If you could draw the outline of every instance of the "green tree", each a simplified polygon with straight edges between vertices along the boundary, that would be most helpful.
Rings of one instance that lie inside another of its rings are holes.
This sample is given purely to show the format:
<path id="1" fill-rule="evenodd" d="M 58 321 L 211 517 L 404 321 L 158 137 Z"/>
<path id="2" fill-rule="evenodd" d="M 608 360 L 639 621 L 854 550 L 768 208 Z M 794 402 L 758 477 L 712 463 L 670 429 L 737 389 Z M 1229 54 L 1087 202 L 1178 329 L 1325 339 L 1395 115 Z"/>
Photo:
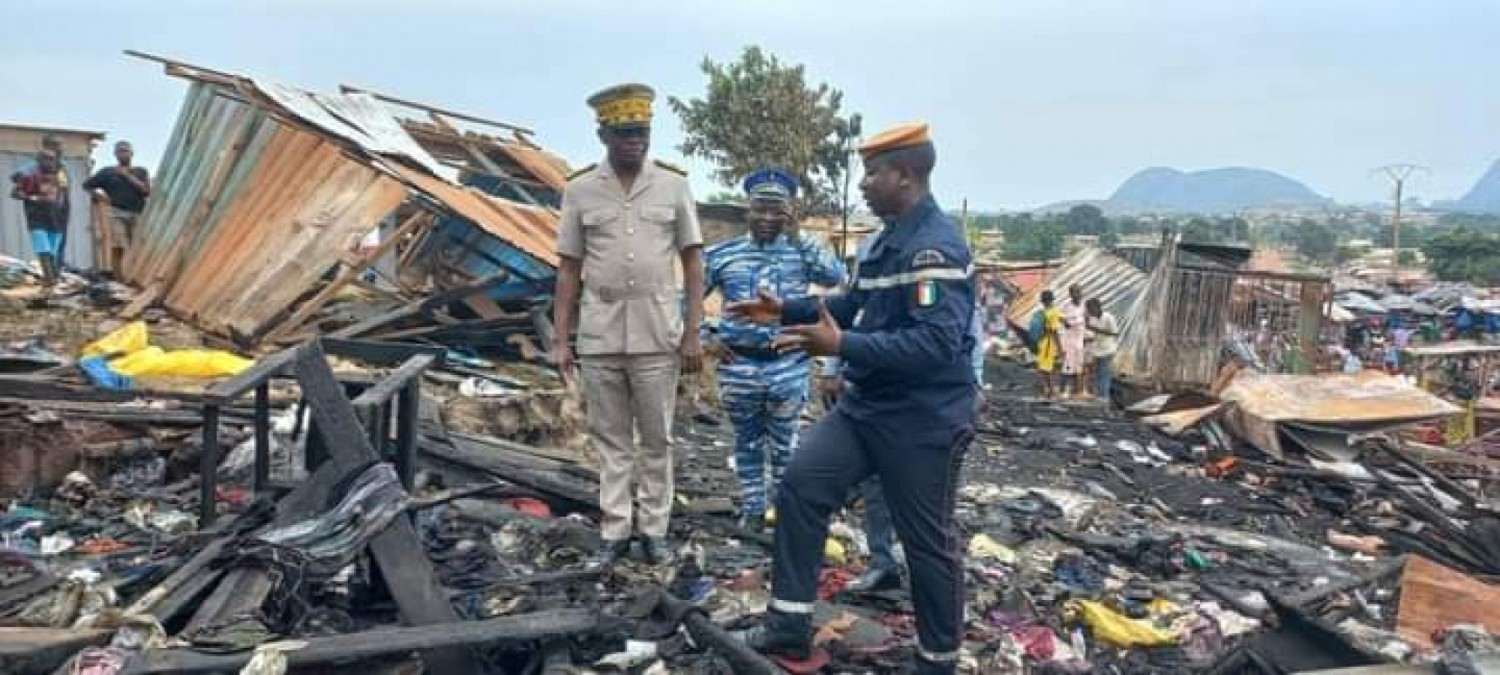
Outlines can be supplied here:
<path id="1" fill-rule="evenodd" d="M 1079 235 L 1104 235 L 1111 225 L 1097 206 L 1086 204 L 1072 206 L 1064 217 L 1064 222 L 1068 234 Z"/>
<path id="2" fill-rule="evenodd" d="M 1065 234 L 1061 220 L 1052 215 L 1036 219 L 1030 214 L 1018 214 L 1020 215 L 1007 217 L 1002 225 L 1002 230 L 1005 238 L 1001 257 L 1011 260 L 1046 260 L 1061 257 Z"/>
<path id="3" fill-rule="evenodd" d="M 685 140 L 678 148 L 687 156 L 705 159 L 715 165 L 714 178 L 723 185 L 733 187 L 751 170 L 769 166 L 783 167 L 799 176 L 808 202 L 813 209 L 836 209 L 847 159 L 843 140 L 852 133 L 849 120 L 840 116 L 842 93 L 826 84 L 809 87 L 803 65 L 784 65 L 776 56 L 756 46 L 748 46 L 736 62 L 719 64 L 706 57 L 700 67 L 708 80 L 705 97 L 686 100 L 669 96 L 669 105 L 681 119 Z"/>
<path id="4" fill-rule="evenodd" d="M 1306 258 L 1316 261 L 1328 262 L 1332 260 L 1337 247 L 1337 238 L 1333 230 L 1328 224 L 1303 218 L 1297 229 L 1296 242 L 1297 251 Z"/>
<path id="5" fill-rule="evenodd" d="M 1429 269 L 1441 280 L 1467 282 L 1483 286 L 1500 285 L 1500 234 L 1474 231 L 1460 226 L 1453 231 L 1433 236 L 1424 243 L 1422 250 L 1428 260 Z"/>
<path id="6" fill-rule="evenodd" d="M 1193 217 L 1181 225 L 1180 229 L 1184 241 L 1195 243 L 1218 244 L 1244 243 L 1249 241 L 1249 222 L 1240 217 L 1218 218 Z"/>

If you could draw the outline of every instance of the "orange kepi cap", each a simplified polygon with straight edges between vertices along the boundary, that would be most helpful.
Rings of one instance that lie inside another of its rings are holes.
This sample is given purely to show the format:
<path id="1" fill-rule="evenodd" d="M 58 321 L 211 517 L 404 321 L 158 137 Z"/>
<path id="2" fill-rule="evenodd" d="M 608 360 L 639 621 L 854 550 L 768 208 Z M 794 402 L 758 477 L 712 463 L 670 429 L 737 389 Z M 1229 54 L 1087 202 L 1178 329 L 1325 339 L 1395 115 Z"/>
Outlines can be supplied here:
<path id="1" fill-rule="evenodd" d="M 929 126 L 925 123 L 910 123 L 893 127 L 877 133 L 860 146 L 859 151 L 862 158 L 866 159 L 889 151 L 931 142 L 929 134 Z"/>

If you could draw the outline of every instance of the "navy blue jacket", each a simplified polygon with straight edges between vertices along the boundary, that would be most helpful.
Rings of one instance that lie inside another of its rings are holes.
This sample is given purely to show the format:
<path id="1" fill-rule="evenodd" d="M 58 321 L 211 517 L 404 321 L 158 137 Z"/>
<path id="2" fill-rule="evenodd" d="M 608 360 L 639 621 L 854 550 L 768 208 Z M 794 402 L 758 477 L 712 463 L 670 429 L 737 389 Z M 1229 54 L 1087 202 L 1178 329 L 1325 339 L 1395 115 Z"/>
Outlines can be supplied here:
<path id="1" fill-rule="evenodd" d="M 847 294 L 824 297 L 830 313 L 845 331 L 839 355 L 846 365 L 845 378 L 849 386 L 840 401 L 840 409 L 858 419 L 876 423 L 940 425 L 945 428 L 973 423 L 977 392 L 971 360 L 974 339 L 970 327 L 974 305 L 971 257 L 960 226 L 943 213 L 930 195 L 899 218 L 888 223 L 878 235 Z M 783 324 L 811 323 L 817 321 L 817 299 L 788 299 L 783 306 Z"/>

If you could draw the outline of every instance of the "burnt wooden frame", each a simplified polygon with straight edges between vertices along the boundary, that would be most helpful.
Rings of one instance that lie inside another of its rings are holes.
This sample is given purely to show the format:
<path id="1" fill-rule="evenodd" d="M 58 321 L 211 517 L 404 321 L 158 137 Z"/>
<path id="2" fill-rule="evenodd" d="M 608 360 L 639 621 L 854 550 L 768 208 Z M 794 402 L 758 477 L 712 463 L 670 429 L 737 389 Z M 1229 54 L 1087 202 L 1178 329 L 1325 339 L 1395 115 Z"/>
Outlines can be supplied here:
<path id="1" fill-rule="evenodd" d="M 222 409 L 253 390 L 255 395 L 253 408 L 255 453 L 253 488 L 258 495 L 269 490 L 270 384 L 274 378 L 287 377 L 297 379 L 307 399 L 308 384 L 299 366 L 305 362 L 309 352 L 355 359 L 382 366 L 398 365 L 395 371 L 371 385 L 352 403 L 340 393 L 337 399 L 329 397 L 324 404 L 351 406 L 366 428 L 364 435 L 370 441 L 375 457 L 382 460 L 392 411 L 397 412 L 395 462 L 404 487 L 411 489 L 416 439 L 421 376 L 429 368 L 440 363 L 445 352 L 440 348 L 416 345 L 325 339 L 280 352 L 261 360 L 249 369 L 210 388 L 202 401 L 203 432 L 200 459 L 200 527 L 209 527 L 216 519 L 217 468 L 221 458 L 218 436 L 218 424 Z M 314 432 L 322 447 L 337 445 L 339 441 Z M 309 472 L 318 468 L 310 462 Z"/>
<path id="2" fill-rule="evenodd" d="M 204 401 L 204 442 L 200 480 L 204 502 L 201 526 L 206 527 L 217 513 L 213 501 L 219 457 L 217 426 L 219 408 L 255 389 L 256 395 L 256 490 L 268 490 L 269 448 L 269 384 L 275 377 L 294 377 L 312 410 L 311 434 L 322 441 L 328 457 L 299 488 L 280 504 L 277 522 L 315 515 L 330 496 L 328 486 L 339 484 L 346 476 L 384 458 L 356 407 L 326 361 L 329 354 L 385 365 L 400 364 L 392 374 L 374 383 L 358 400 L 367 421 L 389 414 L 393 398 L 404 408 L 397 431 L 397 464 L 410 470 L 415 444 L 421 373 L 442 359 L 443 349 L 412 345 L 336 340 L 316 340 L 265 358 L 249 370 L 212 388 Z M 414 626 L 460 622 L 436 576 L 410 517 L 402 514 L 370 542 L 369 549 L 406 624 Z M 270 587 L 262 570 L 237 570 L 227 575 L 194 620 L 196 624 L 262 603 Z M 432 650 L 425 658 L 430 672 L 455 673 L 480 672 L 474 655 L 460 646 Z"/>

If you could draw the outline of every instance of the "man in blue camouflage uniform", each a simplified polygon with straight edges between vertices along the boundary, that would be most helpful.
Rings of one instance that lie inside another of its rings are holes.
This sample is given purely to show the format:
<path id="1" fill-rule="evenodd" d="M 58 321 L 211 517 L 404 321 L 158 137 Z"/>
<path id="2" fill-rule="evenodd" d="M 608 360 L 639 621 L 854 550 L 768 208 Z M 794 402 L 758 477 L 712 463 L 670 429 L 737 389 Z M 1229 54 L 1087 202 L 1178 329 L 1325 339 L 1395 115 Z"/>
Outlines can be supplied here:
<path id="1" fill-rule="evenodd" d="M 873 474 L 879 476 L 910 565 L 918 635 L 917 673 L 955 673 L 963 633 L 964 595 L 961 538 L 954 519 L 954 505 L 963 455 L 974 435 L 977 394 L 971 362 L 974 291 L 970 255 L 961 228 L 941 211 L 928 188 L 936 153 L 924 125 L 907 125 L 879 134 L 861 147 L 865 174 L 860 187 L 871 210 L 887 222 L 846 295 L 784 301 L 768 295 L 729 306 L 730 313 L 764 323 L 787 323 L 775 342 L 779 348 L 802 349 L 815 356 L 838 355 L 846 365 L 847 390 L 830 413 L 807 431 L 778 492 L 772 598 L 765 625 L 742 635 L 750 646 L 767 653 L 801 660 L 811 654 L 812 618 L 824 545 L 832 513 L 843 505 L 848 491 Z"/>
<path id="2" fill-rule="evenodd" d="M 811 358 L 804 352 L 779 353 L 770 346 L 777 329 L 727 316 L 717 327 L 708 327 L 703 340 L 707 352 L 719 359 L 717 374 L 721 402 L 735 429 L 735 463 L 742 492 L 741 527 L 758 530 L 764 526 L 767 507 L 766 462 L 769 453 L 773 493 L 791 457 L 801 413 L 807 401 Z M 781 298 L 805 298 L 812 284 L 833 287 L 844 282 L 844 269 L 829 249 L 798 235 L 793 205 L 798 183 L 795 176 L 778 169 L 764 169 L 750 174 L 743 183 L 749 202 L 749 232 L 712 246 L 706 252 L 706 291 L 719 290 L 727 303 L 754 299 L 762 290 Z"/>

